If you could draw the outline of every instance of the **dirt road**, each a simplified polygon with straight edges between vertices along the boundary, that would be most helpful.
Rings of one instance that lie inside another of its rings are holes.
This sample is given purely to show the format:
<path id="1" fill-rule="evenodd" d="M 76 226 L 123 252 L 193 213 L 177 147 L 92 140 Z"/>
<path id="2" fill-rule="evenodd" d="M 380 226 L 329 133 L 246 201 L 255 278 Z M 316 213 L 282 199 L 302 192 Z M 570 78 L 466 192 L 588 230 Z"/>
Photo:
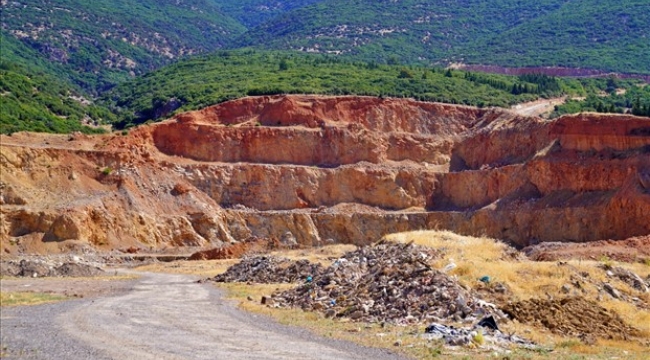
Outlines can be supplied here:
<path id="1" fill-rule="evenodd" d="M 361 347 L 350 343 L 321 338 L 296 328 L 282 326 L 264 317 L 239 311 L 230 302 L 222 300 L 222 293 L 210 285 L 195 283 L 190 276 L 146 273 L 127 292 L 112 296 L 29 307 L 3 308 L 1 321 L 2 351 L 7 358 L 34 359 L 272 359 L 394 359 L 399 357 L 386 351 Z"/>
<path id="2" fill-rule="evenodd" d="M 530 116 L 540 116 L 544 114 L 549 113 L 554 110 L 554 106 L 562 104 L 566 101 L 566 97 L 560 97 L 562 98 L 543 99 L 525 103 L 518 104 L 511 107 L 511 111 L 512 110 L 521 115 Z"/>

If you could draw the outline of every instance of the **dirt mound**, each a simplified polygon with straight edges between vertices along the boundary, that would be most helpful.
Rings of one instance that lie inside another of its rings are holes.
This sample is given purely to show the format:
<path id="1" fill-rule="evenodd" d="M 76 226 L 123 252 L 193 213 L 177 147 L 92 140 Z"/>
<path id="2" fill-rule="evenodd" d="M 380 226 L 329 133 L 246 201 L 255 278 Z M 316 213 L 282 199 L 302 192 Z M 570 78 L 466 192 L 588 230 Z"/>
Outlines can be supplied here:
<path id="1" fill-rule="evenodd" d="M 592 301 L 587 300 L 581 297 L 571 297 L 563 299 L 551 300 L 534 299 L 508 304 L 502 307 L 503 311 L 513 319 L 523 323 L 545 327 L 554 333 L 565 336 L 571 336 L 586 339 L 593 337 L 608 339 L 619 339 L 628 340 L 633 336 L 639 335 L 638 331 L 625 323 L 616 313 L 611 312 Z"/>
<path id="2" fill-rule="evenodd" d="M 643 262 L 650 258 L 650 236 L 643 236 L 639 237 L 635 237 L 624 240 L 605 240 L 582 243 L 565 243 L 555 242 L 538 244 L 527 247 L 522 250 L 530 259 L 537 261 L 553 261 L 571 259 L 598 260 L 607 259 L 626 262 Z"/>
<path id="3" fill-rule="evenodd" d="M 317 311 L 323 313 L 328 317 L 348 318 L 354 321 L 375 322 L 387 322 L 401 324 L 446 320 L 461 321 L 471 323 L 476 322 L 477 318 L 491 312 L 498 314 L 498 310 L 494 306 L 478 300 L 455 280 L 444 273 L 431 268 L 427 263 L 438 255 L 433 249 L 410 244 L 381 243 L 375 246 L 368 246 L 344 255 L 321 273 L 313 274 L 313 280 L 290 290 L 277 292 L 270 296 L 274 307 L 296 307 L 308 311 Z"/>
<path id="4" fill-rule="evenodd" d="M 292 261 L 287 259 L 268 256 L 258 256 L 244 259 L 236 265 L 232 266 L 224 273 L 216 276 L 209 280 L 217 282 L 234 282 L 271 283 L 289 283 L 304 282 L 315 276 L 317 276 L 323 272 L 322 265 L 311 263 L 307 260 Z"/>
<path id="5" fill-rule="evenodd" d="M 94 265 L 76 262 L 72 262 L 56 263 L 37 259 L 31 260 L 27 259 L 23 259 L 18 261 L 6 261 L 0 262 L 0 275 L 4 276 L 23 277 L 87 277 L 100 275 L 104 273 L 102 269 Z"/>

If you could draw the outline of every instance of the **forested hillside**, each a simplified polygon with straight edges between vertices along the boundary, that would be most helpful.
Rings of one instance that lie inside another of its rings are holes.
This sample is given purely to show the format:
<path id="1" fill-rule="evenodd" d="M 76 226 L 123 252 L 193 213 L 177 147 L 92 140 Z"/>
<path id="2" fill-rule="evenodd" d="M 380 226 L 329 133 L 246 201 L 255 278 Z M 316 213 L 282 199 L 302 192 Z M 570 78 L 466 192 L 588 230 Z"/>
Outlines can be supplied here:
<path id="1" fill-rule="evenodd" d="M 467 57 L 469 61 L 477 63 L 486 62 L 484 54 L 490 54 L 489 61 L 507 66 L 552 65 L 574 68 L 586 68 L 650 74 L 650 1 L 646 0 L 599 1 L 591 0 L 577 0 L 567 2 L 557 10 L 521 24 L 492 38 L 479 41 L 475 46 L 475 53 Z"/>
<path id="2" fill-rule="evenodd" d="M 115 125 L 119 128 L 170 115 L 174 112 L 196 109 L 248 95 L 289 94 L 293 93 L 409 97 L 421 100 L 480 106 L 509 106 L 516 103 L 535 99 L 541 96 L 556 96 L 564 93 L 585 94 L 584 89 L 577 80 L 565 80 L 544 76 L 523 76 L 519 77 L 473 73 L 418 66 L 380 65 L 376 63 L 356 62 L 333 56 L 284 52 L 263 52 L 247 50 L 223 51 L 216 54 L 179 62 L 118 86 L 104 95 L 103 101 L 123 119 Z"/>
<path id="3" fill-rule="evenodd" d="M 442 0 L 433 2 L 421 0 L 326 0 L 315 4 L 288 12 L 249 31 L 240 38 L 237 45 L 276 49 L 286 49 L 351 55 L 361 59 L 381 61 L 452 63 L 457 62 L 483 63 L 507 66 L 560 66 L 585 67 L 622 72 L 650 73 L 650 0 L 491 0 Z"/>
<path id="4" fill-rule="evenodd" d="M 590 91 L 587 91 L 587 96 L 583 99 L 570 99 L 564 104 L 557 106 L 552 116 L 582 112 L 617 113 L 630 113 L 634 115 L 641 116 L 650 117 L 650 86 L 632 81 L 624 81 L 613 78 L 603 81 L 594 81 L 586 79 L 580 81 L 584 83 L 591 83 Z"/>
<path id="5" fill-rule="evenodd" d="M 70 79 L 88 91 L 98 92 L 131 77 L 157 68 L 182 56 L 210 51 L 220 47 L 234 36 L 244 32 L 245 28 L 236 21 L 226 15 L 210 0 L 143 0 L 139 1 L 111 0 L 82 1 L 78 0 L 22 0 L 2 3 L 2 30 L 35 51 L 42 58 L 53 64 L 61 65 L 60 76 Z M 11 56 L 8 49 L 3 49 L 2 57 Z"/>
<path id="6" fill-rule="evenodd" d="M 322 1 L 323 0 L 275 0 L 271 1 L 267 0 L 211 0 L 215 3 L 222 9 L 225 14 L 239 21 L 248 28 L 254 27 L 272 19 L 277 16 L 285 12 Z"/>
<path id="7" fill-rule="evenodd" d="M 18 131 L 30 131 L 64 133 L 75 131 L 90 133 L 105 132 L 96 125 L 116 121 L 116 116 L 104 107 L 95 105 L 73 88 L 47 74 L 34 72 L 16 64 L 2 61 L 0 65 L 0 133 L 12 133 Z"/>

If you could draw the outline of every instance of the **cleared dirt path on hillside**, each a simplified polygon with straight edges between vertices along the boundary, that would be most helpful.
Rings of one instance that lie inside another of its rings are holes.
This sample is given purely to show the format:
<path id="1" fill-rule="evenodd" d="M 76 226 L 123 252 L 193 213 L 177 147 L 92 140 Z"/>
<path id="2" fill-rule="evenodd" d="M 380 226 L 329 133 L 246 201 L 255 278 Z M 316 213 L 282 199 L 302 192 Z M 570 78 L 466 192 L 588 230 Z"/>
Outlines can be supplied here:
<path id="1" fill-rule="evenodd" d="M 300 329 L 280 325 L 262 316 L 246 313 L 235 308 L 231 302 L 222 300 L 222 292 L 208 284 L 197 284 L 191 276 L 144 273 L 129 291 L 114 296 L 37 306 L 2 309 L 2 347 L 7 358 L 52 359 L 56 358 L 77 359 L 215 359 L 394 359 L 399 357 L 382 350 L 362 347 L 346 342 L 322 338 Z"/>
<path id="2" fill-rule="evenodd" d="M 511 107 L 511 109 L 518 114 L 526 116 L 540 116 L 544 114 L 549 113 L 554 110 L 554 106 L 562 104 L 566 101 L 566 97 L 560 97 L 558 98 L 546 99 L 542 99 L 530 102 L 518 104 Z"/>

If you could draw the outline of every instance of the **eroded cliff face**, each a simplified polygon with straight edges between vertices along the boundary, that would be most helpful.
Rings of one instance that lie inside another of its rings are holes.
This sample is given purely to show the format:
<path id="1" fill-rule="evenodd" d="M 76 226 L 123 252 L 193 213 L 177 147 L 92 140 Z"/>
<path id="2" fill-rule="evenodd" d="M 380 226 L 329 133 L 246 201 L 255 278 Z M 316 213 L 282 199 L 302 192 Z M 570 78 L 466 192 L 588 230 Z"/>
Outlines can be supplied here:
<path id="1" fill-rule="evenodd" d="M 139 127 L 126 135 L 113 134 L 104 136 L 21 134 L 2 136 L 0 197 L 2 246 L 11 252 L 50 252 L 91 249 L 107 250 L 131 247 L 154 250 L 214 247 L 254 238 L 279 238 L 290 231 L 301 244 L 314 245 L 325 242 L 369 243 L 388 233 L 420 229 L 447 229 L 470 235 L 487 235 L 523 246 L 536 242 L 617 239 L 650 234 L 650 119 L 630 116 L 585 114 L 565 117 L 550 122 L 534 117 L 521 117 L 508 111 L 365 97 L 276 96 L 241 99 L 182 115 L 159 124 Z"/>

